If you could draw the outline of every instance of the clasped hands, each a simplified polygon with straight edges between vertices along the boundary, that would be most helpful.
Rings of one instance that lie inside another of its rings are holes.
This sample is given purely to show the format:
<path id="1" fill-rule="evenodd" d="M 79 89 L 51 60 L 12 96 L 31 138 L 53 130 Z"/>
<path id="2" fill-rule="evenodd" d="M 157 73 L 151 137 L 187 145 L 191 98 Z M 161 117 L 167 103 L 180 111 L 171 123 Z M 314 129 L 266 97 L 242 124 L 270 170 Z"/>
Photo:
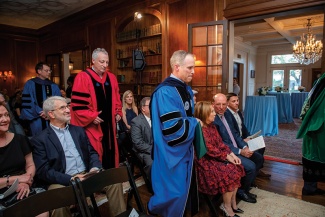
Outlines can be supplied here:
<path id="1" fill-rule="evenodd" d="M 253 154 L 254 152 L 249 150 L 249 148 L 247 145 L 245 148 L 241 149 L 240 155 L 245 156 L 243 157 L 250 158 Z"/>
<path id="2" fill-rule="evenodd" d="M 229 153 L 231 154 L 228 154 L 226 158 L 228 162 L 229 162 L 233 164 L 238 165 L 242 164 L 241 163 L 240 157 L 239 159 L 234 153 Z"/>
<path id="3" fill-rule="evenodd" d="M 98 116 L 93 120 L 93 124 L 96 124 L 97 125 L 105 121 Z M 116 122 L 118 122 L 121 118 L 122 117 L 118 114 L 114 117 L 116 118 Z M 98 115 L 102 113 L 102 112 L 101 110 L 98 114 Z"/>

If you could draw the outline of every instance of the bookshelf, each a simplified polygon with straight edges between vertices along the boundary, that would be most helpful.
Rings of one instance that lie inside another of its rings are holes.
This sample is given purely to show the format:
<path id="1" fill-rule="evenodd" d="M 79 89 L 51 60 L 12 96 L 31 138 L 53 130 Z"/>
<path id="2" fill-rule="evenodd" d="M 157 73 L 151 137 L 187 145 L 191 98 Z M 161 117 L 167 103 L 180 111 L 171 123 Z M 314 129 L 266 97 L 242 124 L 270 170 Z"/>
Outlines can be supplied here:
<path id="1" fill-rule="evenodd" d="M 127 90 L 132 90 L 135 99 L 138 103 L 143 97 L 151 95 L 157 85 L 161 82 L 162 76 L 162 35 L 161 24 L 158 18 L 150 14 L 146 14 L 140 22 L 136 24 L 133 20 L 128 24 L 126 25 L 122 31 L 116 33 L 116 37 L 117 47 L 116 45 L 117 75 L 121 96 Z M 145 58 L 146 65 L 143 71 L 133 71 L 132 51 L 136 49 L 142 50 Z"/>

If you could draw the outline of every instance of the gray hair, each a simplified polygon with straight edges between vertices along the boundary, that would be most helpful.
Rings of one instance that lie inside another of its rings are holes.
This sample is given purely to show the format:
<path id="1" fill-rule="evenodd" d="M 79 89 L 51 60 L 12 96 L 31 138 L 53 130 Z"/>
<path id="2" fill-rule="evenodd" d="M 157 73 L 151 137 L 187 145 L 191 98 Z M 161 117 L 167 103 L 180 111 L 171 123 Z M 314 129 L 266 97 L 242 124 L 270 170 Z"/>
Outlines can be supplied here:
<path id="1" fill-rule="evenodd" d="M 92 55 L 92 59 L 97 59 L 99 53 L 103 53 L 107 55 L 108 57 L 108 52 L 103 48 L 97 48 L 93 51 Z"/>
<path id="2" fill-rule="evenodd" d="M 146 97 L 142 98 L 142 100 L 140 102 L 141 107 L 143 107 L 146 103 L 149 99 L 150 101 L 150 97 Z"/>
<path id="3" fill-rule="evenodd" d="M 48 112 L 54 110 L 55 108 L 55 101 L 61 101 L 66 102 L 66 99 L 60 96 L 52 96 L 48 98 L 43 102 L 43 111 L 46 115 L 48 118 Z"/>
<path id="4" fill-rule="evenodd" d="M 179 50 L 174 52 L 170 59 L 170 64 L 173 71 L 175 65 L 180 64 L 178 65 L 183 65 L 184 59 L 185 59 L 187 55 L 191 55 L 194 59 L 194 55 L 186 51 L 182 50 Z"/>

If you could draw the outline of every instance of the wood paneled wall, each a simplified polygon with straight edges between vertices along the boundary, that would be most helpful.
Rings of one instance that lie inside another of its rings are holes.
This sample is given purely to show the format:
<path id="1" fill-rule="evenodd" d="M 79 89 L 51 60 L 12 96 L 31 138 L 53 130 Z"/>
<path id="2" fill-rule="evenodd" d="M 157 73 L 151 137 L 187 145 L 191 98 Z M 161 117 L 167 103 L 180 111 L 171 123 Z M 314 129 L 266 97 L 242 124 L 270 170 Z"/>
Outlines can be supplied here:
<path id="1" fill-rule="evenodd" d="M 16 87 L 22 88 L 26 80 L 30 78 L 35 75 L 35 65 L 38 60 L 38 38 L 34 31 L 22 28 L 14 28 L 4 25 L 0 25 L 0 45 L 1 49 L 0 56 L 0 71 L 5 71 L 12 70 L 13 75 L 5 81 L 0 77 L 0 90 L 5 88 L 8 90 L 8 94 L 11 95 Z"/>
<path id="2" fill-rule="evenodd" d="M 79 50 L 87 50 L 89 58 L 92 50 L 98 47 L 103 47 L 107 49 L 110 55 L 110 67 L 114 73 L 114 67 L 117 67 L 115 56 L 115 37 L 117 25 L 116 24 L 127 16 L 132 18 L 132 14 L 137 11 L 152 9 L 158 10 L 161 14 L 162 21 L 163 37 L 162 43 L 163 49 L 163 78 L 169 75 L 170 71 L 169 63 L 169 59 L 171 55 L 175 50 L 188 48 L 188 43 L 187 24 L 194 23 L 212 21 L 218 17 L 219 19 L 224 16 L 229 19 L 235 19 L 258 15 L 283 11 L 324 4 L 324 0 L 320 1 L 314 0 L 266 0 L 262 1 L 254 0 L 225 0 L 208 0 L 204 1 L 190 0 L 134 0 L 131 2 L 127 0 L 123 0 L 113 3 L 109 1 L 102 2 L 97 5 L 63 19 L 38 30 L 32 30 L 8 27 L 4 28 L 0 24 L 0 44 L 2 51 L 0 54 L 0 70 L 5 70 L 7 66 L 12 70 L 15 76 L 12 83 L 0 81 L 0 90 L 4 86 L 11 91 L 16 86 L 22 86 L 24 82 L 34 75 L 34 65 L 41 60 L 45 60 L 46 55 Z M 223 8 L 225 4 L 224 14 L 221 14 Z"/>
<path id="3" fill-rule="evenodd" d="M 107 21 L 92 24 L 88 26 L 88 38 L 89 50 L 92 51 L 97 48 L 104 48 L 109 52 L 110 60 L 111 61 L 114 57 L 115 59 L 115 53 L 112 49 L 112 45 L 111 44 L 113 39 L 111 34 L 112 30 L 111 25 L 111 20 L 107 20 Z"/>
<path id="4" fill-rule="evenodd" d="M 31 78 L 36 76 L 35 66 L 38 61 L 38 48 L 37 41 L 29 41 L 15 40 L 15 44 L 14 53 L 16 63 L 15 63 L 17 70 L 14 75 L 15 77 L 15 85 L 22 88 L 27 80 Z M 12 87 L 13 88 L 16 86 Z"/>

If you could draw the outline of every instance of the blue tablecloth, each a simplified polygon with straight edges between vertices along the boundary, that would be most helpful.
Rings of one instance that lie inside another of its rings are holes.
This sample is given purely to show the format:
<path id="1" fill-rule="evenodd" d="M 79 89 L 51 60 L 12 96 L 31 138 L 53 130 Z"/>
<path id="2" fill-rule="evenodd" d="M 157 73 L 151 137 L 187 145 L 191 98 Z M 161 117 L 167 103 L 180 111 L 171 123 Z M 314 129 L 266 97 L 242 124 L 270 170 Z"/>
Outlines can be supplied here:
<path id="1" fill-rule="evenodd" d="M 293 121 L 292 110 L 290 93 L 284 93 L 272 92 L 268 92 L 267 95 L 276 96 L 278 108 L 278 117 L 279 123 L 292 123 Z"/>
<path id="2" fill-rule="evenodd" d="M 261 135 L 266 136 L 273 136 L 278 134 L 278 110 L 277 101 L 275 96 L 247 96 L 246 99 L 244 115 L 244 121 L 245 125 L 251 134 L 253 134 L 262 129 Z"/>
<path id="3" fill-rule="evenodd" d="M 292 92 L 291 95 L 292 113 L 293 118 L 299 118 L 303 104 L 309 93 L 310 92 Z"/>

